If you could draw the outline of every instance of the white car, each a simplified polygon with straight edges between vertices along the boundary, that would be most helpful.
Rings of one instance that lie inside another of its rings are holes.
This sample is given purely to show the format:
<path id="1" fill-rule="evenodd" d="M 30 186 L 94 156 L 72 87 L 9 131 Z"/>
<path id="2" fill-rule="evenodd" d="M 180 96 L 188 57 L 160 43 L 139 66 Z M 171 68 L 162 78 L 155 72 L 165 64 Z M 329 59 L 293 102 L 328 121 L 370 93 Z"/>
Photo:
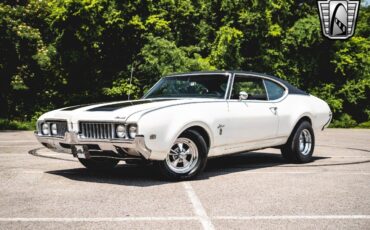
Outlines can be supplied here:
<path id="1" fill-rule="evenodd" d="M 159 81 L 139 100 L 125 101 L 75 106 L 59 109 L 43 114 L 37 122 L 36 137 L 44 146 L 58 152 L 70 153 L 89 169 L 97 170 L 114 168 L 120 160 L 127 161 L 141 160 L 158 163 L 161 172 L 167 177 L 174 179 L 189 179 L 199 174 L 205 167 L 207 158 L 271 147 L 280 148 L 283 157 L 292 162 L 303 163 L 310 161 L 314 150 L 315 140 L 314 131 L 321 131 L 330 124 L 332 113 L 327 103 L 320 99 L 307 93 L 276 77 L 248 72 L 223 71 L 221 72 L 198 72 L 166 76 Z"/>

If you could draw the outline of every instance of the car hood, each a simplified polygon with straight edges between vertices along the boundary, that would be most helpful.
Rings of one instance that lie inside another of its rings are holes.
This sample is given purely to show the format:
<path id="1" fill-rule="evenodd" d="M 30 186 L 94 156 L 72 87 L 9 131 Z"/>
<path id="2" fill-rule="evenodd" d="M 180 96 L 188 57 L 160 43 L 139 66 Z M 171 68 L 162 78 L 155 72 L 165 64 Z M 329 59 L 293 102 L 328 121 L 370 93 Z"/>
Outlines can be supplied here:
<path id="1" fill-rule="evenodd" d="M 126 101 L 122 101 L 106 103 L 79 105 L 64 108 L 56 110 L 43 114 L 38 120 L 51 119 L 59 120 L 61 119 L 66 120 L 69 122 L 76 123 L 81 120 L 88 121 L 98 121 L 102 120 L 107 121 L 115 121 L 124 122 L 128 120 L 133 114 L 142 113 L 161 108 L 169 106 L 179 105 L 194 102 L 206 102 L 220 100 L 215 99 L 164 99 L 146 99 Z"/>

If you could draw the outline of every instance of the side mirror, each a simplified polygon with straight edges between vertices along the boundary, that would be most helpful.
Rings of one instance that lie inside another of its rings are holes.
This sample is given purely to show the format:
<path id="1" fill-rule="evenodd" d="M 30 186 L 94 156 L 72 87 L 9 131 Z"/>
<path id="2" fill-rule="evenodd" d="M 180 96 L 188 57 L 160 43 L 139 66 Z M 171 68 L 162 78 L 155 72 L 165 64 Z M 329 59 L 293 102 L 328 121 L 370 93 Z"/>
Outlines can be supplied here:
<path id="1" fill-rule="evenodd" d="M 241 91 L 239 94 L 239 100 L 247 100 L 248 98 L 248 93 L 244 92 L 246 91 Z"/>

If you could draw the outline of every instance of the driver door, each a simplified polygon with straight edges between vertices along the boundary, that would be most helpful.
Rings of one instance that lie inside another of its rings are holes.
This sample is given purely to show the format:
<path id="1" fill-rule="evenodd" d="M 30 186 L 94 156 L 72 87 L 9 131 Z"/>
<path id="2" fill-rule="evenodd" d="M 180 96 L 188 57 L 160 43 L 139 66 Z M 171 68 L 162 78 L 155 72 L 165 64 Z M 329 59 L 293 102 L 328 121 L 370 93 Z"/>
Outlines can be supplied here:
<path id="1" fill-rule="evenodd" d="M 246 75 L 235 75 L 230 100 L 228 100 L 229 116 L 230 119 L 228 123 L 230 127 L 229 127 L 227 135 L 229 144 L 224 151 L 233 152 L 249 150 L 272 146 L 277 135 L 279 118 L 273 103 L 269 103 L 263 78 Z M 239 99 L 240 92 L 245 92 L 247 96 L 244 93 L 244 99 Z"/>

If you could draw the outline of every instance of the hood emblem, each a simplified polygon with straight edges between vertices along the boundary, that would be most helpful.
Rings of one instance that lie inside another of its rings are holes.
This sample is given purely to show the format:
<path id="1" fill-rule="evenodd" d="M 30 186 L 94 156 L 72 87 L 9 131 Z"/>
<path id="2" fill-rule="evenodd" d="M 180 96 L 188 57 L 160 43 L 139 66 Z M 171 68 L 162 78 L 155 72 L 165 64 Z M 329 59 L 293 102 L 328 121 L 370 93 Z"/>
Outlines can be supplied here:
<path id="1" fill-rule="evenodd" d="M 114 118 L 117 119 L 125 119 L 127 117 L 121 116 L 123 117 L 118 116 Z"/>

